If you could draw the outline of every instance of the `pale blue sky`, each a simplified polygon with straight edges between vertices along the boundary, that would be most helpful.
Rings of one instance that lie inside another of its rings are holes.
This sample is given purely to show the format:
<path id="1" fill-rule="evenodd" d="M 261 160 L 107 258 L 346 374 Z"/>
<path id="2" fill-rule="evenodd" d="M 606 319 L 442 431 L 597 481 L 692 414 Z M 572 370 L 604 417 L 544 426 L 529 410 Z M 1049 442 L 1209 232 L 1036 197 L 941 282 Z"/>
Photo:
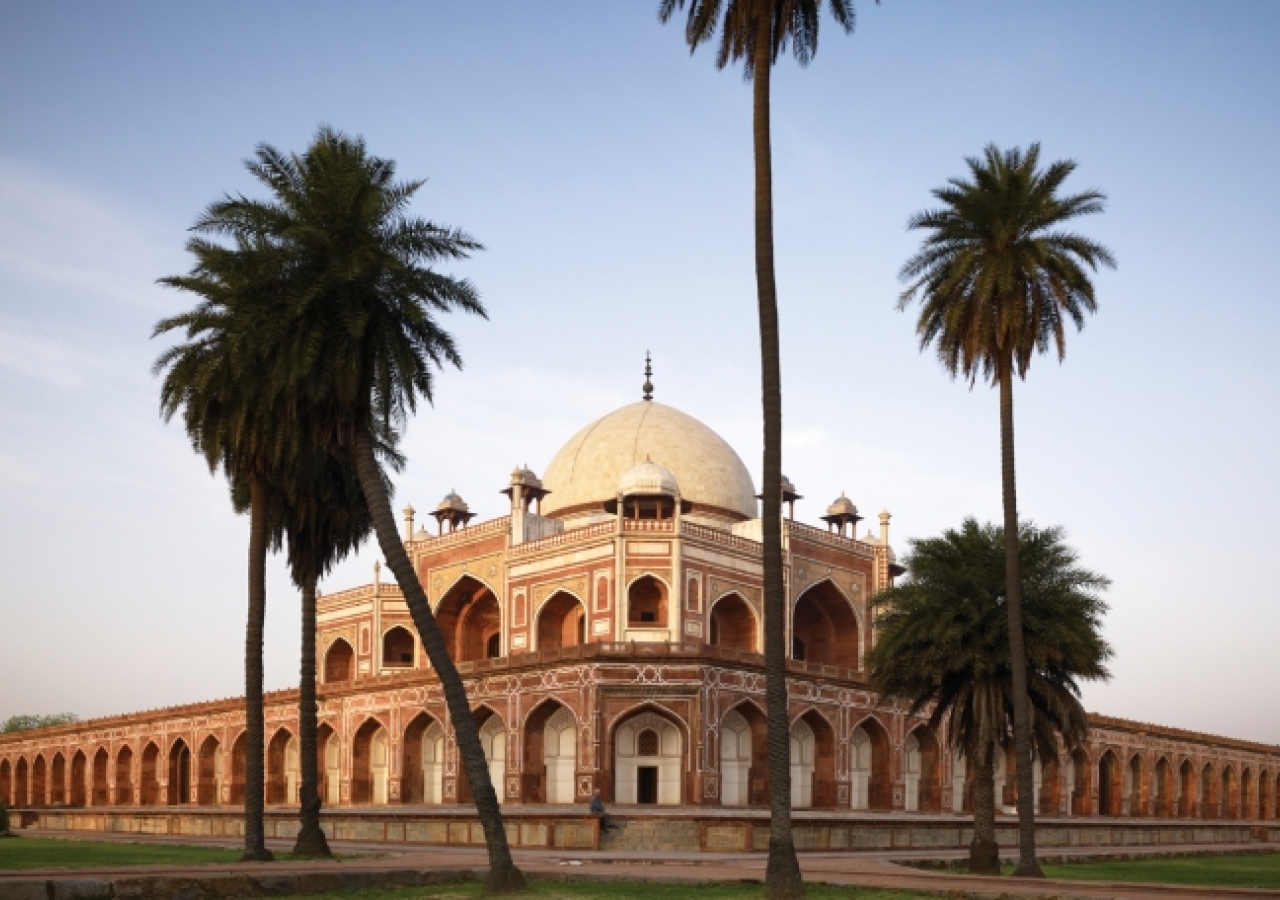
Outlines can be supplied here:
<path id="1" fill-rule="evenodd" d="M 396 501 L 426 509 L 454 487 L 484 516 L 501 513 L 506 475 L 518 461 L 539 470 L 580 425 L 638 396 L 644 349 L 654 351 L 657 396 L 719 429 L 758 474 L 758 397 L 751 228 L 750 96 L 737 71 L 717 72 L 707 51 L 690 58 L 678 26 L 658 26 L 653 3 L 98 4 L 11 2 L 0 5 L 0 713 L 73 711 L 87 716 L 230 695 L 241 689 L 245 529 L 176 426 L 158 422 L 150 326 L 190 301 L 154 287 L 156 277 L 185 270 L 185 228 L 220 192 L 253 188 L 240 163 L 260 140 L 300 150 L 320 122 L 361 134 L 406 177 L 428 178 L 417 211 L 471 231 L 490 249 L 457 269 L 481 287 L 492 320 L 456 323 L 468 369 L 440 377 L 437 404 L 413 421 Z M 1280 681 L 1274 673 L 1280 614 L 1271 554 L 1280 542 L 1277 409 L 1280 308 L 1272 268 L 1279 237 L 1280 6 L 1273 3 L 891 1 L 859 4 L 858 33 L 846 38 L 826 19 L 817 60 L 806 71 L 784 61 L 774 81 L 776 225 L 783 332 L 787 472 L 807 497 L 798 512 L 811 522 L 842 489 L 867 512 L 890 508 L 896 546 L 975 516 L 999 517 L 996 396 L 952 382 L 915 344 L 911 317 L 895 312 L 898 267 L 918 243 L 903 224 L 982 145 L 1042 142 L 1046 156 L 1080 161 L 1070 187 L 1106 190 L 1109 212 L 1079 226 L 1114 249 L 1121 267 L 1097 277 L 1101 311 L 1070 344 L 1066 364 L 1040 359 L 1017 392 L 1022 510 L 1039 523 L 1065 525 L 1087 564 L 1114 579 L 1107 631 L 1117 650 L 1114 682 L 1086 691 L 1096 711 L 1280 742 Z M 297 601 L 279 564 L 273 565 L 268 630 L 268 686 L 296 683 Z M 366 551 L 327 582 L 330 590 L 366 581 L 374 555 Z"/>

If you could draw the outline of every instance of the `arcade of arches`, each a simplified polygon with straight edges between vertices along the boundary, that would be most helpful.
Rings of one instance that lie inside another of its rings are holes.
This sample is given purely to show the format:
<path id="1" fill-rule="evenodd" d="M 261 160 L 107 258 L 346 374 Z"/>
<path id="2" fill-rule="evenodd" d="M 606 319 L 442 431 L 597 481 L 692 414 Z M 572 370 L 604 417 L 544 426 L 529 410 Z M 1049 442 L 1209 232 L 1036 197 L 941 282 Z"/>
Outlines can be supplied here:
<path id="1" fill-rule="evenodd" d="M 648 399 L 619 409 L 582 429 L 564 445 L 540 478 L 525 466 L 515 468 L 502 490 L 511 508 L 482 522 L 452 492 L 431 515 L 450 526 L 431 534 L 405 509 L 404 544 L 467 689 L 494 783 L 503 804 L 584 805 L 597 788 L 612 805 L 766 807 L 769 787 L 764 718 L 762 521 L 750 472 L 727 442 L 693 417 Z M 925 718 L 875 704 L 863 666 L 873 639 L 871 600 L 903 573 L 889 541 L 890 513 L 879 514 L 879 531 L 856 532 L 861 517 L 849 498 L 839 498 L 815 526 L 796 519 L 796 487 L 787 482 L 784 535 L 792 801 L 797 808 L 958 816 L 972 808 L 972 775 L 962 755 Z M 439 684 L 399 589 L 376 574 L 371 583 L 317 597 L 318 744 L 321 794 L 328 807 L 443 806 L 467 803 L 471 795 Z M 0 736 L 0 800 L 17 807 L 195 807 L 243 804 L 247 763 L 242 704 L 231 698 Z M 1256 821 L 1280 814 L 1280 747 L 1093 715 L 1087 745 L 1034 761 L 1035 804 L 1045 815 Z M 296 690 L 266 695 L 266 802 L 277 807 L 297 805 L 300 780 Z M 1008 810 L 1016 802 L 1012 752 L 997 753 L 997 800 Z"/>

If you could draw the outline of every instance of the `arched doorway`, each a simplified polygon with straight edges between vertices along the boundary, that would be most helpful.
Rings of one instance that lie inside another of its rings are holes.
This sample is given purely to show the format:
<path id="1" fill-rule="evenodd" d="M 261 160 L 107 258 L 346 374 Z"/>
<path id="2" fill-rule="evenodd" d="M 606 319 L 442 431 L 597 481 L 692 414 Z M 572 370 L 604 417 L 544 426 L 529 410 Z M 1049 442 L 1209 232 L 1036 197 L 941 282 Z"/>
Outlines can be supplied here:
<path id="1" fill-rule="evenodd" d="M 268 743 L 266 758 L 266 782 L 265 787 L 266 803 L 274 805 L 290 804 L 296 802 L 298 785 L 298 756 L 297 743 L 292 734 L 286 728 L 279 728 Z"/>
<path id="2" fill-rule="evenodd" d="M 69 791 L 70 799 L 70 805 L 74 807 L 83 807 L 87 805 L 86 777 L 87 773 L 87 759 L 83 751 L 77 750 L 72 760 L 71 769 L 71 778 Z"/>
<path id="3" fill-rule="evenodd" d="M 1055 751 L 1054 755 L 1043 760 L 1037 755 L 1036 761 L 1040 768 L 1041 772 L 1038 788 L 1038 802 L 1036 806 L 1037 812 L 1042 815 L 1053 815 L 1060 814 L 1061 806 L 1061 768 L 1058 755 Z"/>
<path id="4" fill-rule="evenodd" d="M 714 646 L 750 652 L 758 652 L 757 630 L 757 621 L 754 613 L 743 597 L 736 593 L 730 593 L 718 599 L 710 609 L 709 643 Z"/>
<path id="5" fill-rule="evenodd" d="M 173 743 L 169 752 L 168 769 L 168 782 L 167 801 L 168 805 L 178 805 L 190 803 L 191 759 L 191 753 L 185 741 L 178 737 Z"/>
<path id="6" fill-rule="evenodd" d="M 646 575 L 633 582 L 628 589 L 628 625 L 633 628 L 654 629 L 666 628 L 668 624 L 668 592 L 665 584 L 654 576 Z"/>
<path id="7" fill-rule="evenodd" d="M 7 806 L 11 806 L 15 805 L 12 790 L 12 775 L 10 762 L 6 759 L 0 761 L 0 802 Z"/>
<path id="8" fill-rule="evenodd" d="M 1068 798 L 1069 810 L 1071 814 L 1085 816 L 1092 814 L 1091 795 L 1091 779 L 1092 767 L 1087 753 L 1083 747 L 1077 747 L 1071 752 L 1065 782 L 1065 788 Z"/>
<path id="9" fill-rule="evenodd" d="M 18 807 L 27 807 L 29 803 L 28 785 L 29 767 L 25 757 L 19 757 L 14 769 L 14 805 Z"/>
<path id="10" fill-rule="evenodd" d="M 827 808 L 835 806 L 835 769 L 834 730 L 821 714 L 811 709 L 794 721 L 791 730 L 791 762 L 792 806 L 798 808 Z"/>
<path id="11" fill-rule="evenodd" d="M 523 743 L 523 796 L 526 802 L 565 804 L 573 803 L 575 799 L 575 780 L 577 760 L 577 724 L 572 712 L 563 705 L 554 701 L 545 701 L 536 707 L 525 720 Z"/>
<path id="12" fill-rule="evenodd" d="M 197 768 L 196 801 L 197 805 L 206 806 L 218 805 L 221 801 L 221 786 L 223 778 L 223 755 L 220 743 L 214 735 L 210 735 L 201 743 L 197 756 Z"/>
<path id="13" fill-rule="evenodd" d="M 1213 819 L 1217 817 L 1217 793 L 1212 764 L 1207 762 L 1201 769 L 1199 791 L 1201 819 Z"/>
<path id="14" fill-rule="evenodd" d="M 497 600 L 492 591 L 480 581 L 465 575 L 443 595 L 436 609 L 436 620 L 454 662 L 466 662 L 501 656 L 501 617 Z"/>
<path id="15" fill-rule="evenodd" d="M 1259 818 L 1265 820 L 1273 817 L 1272 783 L 1268 772 L 1264 769 L 1260 772 L 1258 780 L 1259 796 Z"/>
<path id="16" fill-rule="evenodd" d="M 36 756 L 32 766 L 30 806 L 44 806 L 47 802 L 47 766 L 44 756 L 41 754 Z"/>
<path id="17" fill-rule="evenodd" d="M 905 811 L 937 812 L 941 810 L 940 754 L 938 742 L 931 729 L 925 726 L 919 726 L 909 734 L 904 744 Z"/>
<path id="18" fill-rule="evenodd" d="M 1184 760 L 1179 769 L 1179 815 L 1190 819 L 1196 815 L 1197 791 L 1197 785 L 1194 767 L 1190 760 Z"/>
<path id="19" fill-rule="evenodd" d="M 1160 818 L 1168 818 L 1172 817 L 1171 800 L 1172 793 L 1171 774 L 1171 768 L 1167 759 L 1162 756 L 1157 762 L 1153 772 L 1151 788 L 1152 811 L 1154 816 Z"/>
<path id="20" fill-rule="evenodd" d="M 241 805 L 245 803 L 246 795 L 247 765 L 247 737 L 246 733 L 241 733 L 233 743 L 231 757 L 230 799 L 232 805 Z"/>
<path id="21" fill-rule="evenodd" d="M 1101 757 L 1099 763 L 1099 815 L 1119 817 L 1122 813 L 1122 774 L 1120 765 L 1113 750 L 1108 749 Z"/>
<path id="22" fill-rule="evenodd" d="M 325 805 L 336 806 L 341 803 L 341 746 L 333 728 L 327 722 L 319 726 L 317 733 L 317 757 L 321 770 L 321 796 Z"/>
<path id="23" fill-rule="evenodd" d="M 553 594 L 542 606 L 537 615 L 536 637 L 538 650 L 553 650 L 585 643 L 586 631 L 586 614 L 582 604 L 576 597 L 564 590 Z"/>
<path id="24" fill-rule="evenodd" d="M 383 645 L 382 664 L 384 668 L 409 669 L 415 666 L 416 645 L 413 635 L 408 629 L 402 626 L 394 626 L 383 635 Z"/>
<path id="25" fill-rule="evenodd" d="M 1257 818 L 1256 800 L 1253 785 L 1253 773 L 1249 767 L 1245 767 L 1242 772 L 1240 780 L 1240 798 L 1239 817 L 1248 820 Z"/>
<path id="26" fill-rule="evenodd" d="M 473 712 L 487 764 L 491 781 L 499 803 L 505 802 L 505 790 L 507 739 L 505 722 L 502 717 L 488 707 L 481 706 Z M 457 789 L 459 803 L 474 803 L 474 794 L 465 767 L 459 758 Z"/>
<path id="27" fill-rule="evenodd" d="M 768 803 L 768 770 L 767 727 L 764 714 L 753 703 L 744 701 L 724 715 L 720 728 L 721 776 L 721 803 L 726 806 L 760 806 Z"/>
<path id="28" fill-rule="evenodd" d="M 623 804 L 660 805 L 678 805 L 682 799 L 683 736 L 679 727 L 664 715 L 649 708 L 633 714 L 616 726 L 614 734 L 614 773 L 616 802 Z"/>
<path id="29" fill-rule="evenodd" d="M 859 630 L 857 619 L 848 600 L 831 581 L 825 580 L 806 590 L 795 603 L 792 618 L 792 659 L 819 665 L 828 665 L 856 669 L 860 666 Z"/>
<path id="30" fill-rule="evenodd" d="M 149 742 L 143 751 L 141 761 L 140 793 L 142 806 L 156 806 L 160 804 L 159 762 L 159 747 L 153 742 Z"/>
<path id="31" fill-rule="evenodd" d="M 753 757 L 753 740 L 752 729 L 746 718 L 738 710 L 730 710 L 723 718 L 720 727 L 720 784 L 721 802 L 723 806 L 744 807 L 749 803 L 750 773 Z"/>
<path id="32" fill-rule="evenodd" d="M 853 729 L 850 740 L 851 772 L 851 805 L 852 809 L 892 810 L 892 797 L 889 767 L 890 759 L 890 746 L 887 732 L 874 717 L 868 717 Z"/>
<path id="33" fill-rule="evenodd" d="M 968 769 L 966 756 L 960 748 L 952 748 L 951 778 L 952 796 L 951 812 L 960 813 L 972 810 L 972 780 Z"/>
<path id="34" fill-rule="evenodd" d="M 60 806 L 67 804 L 66 789 L 66 766 L 65 757 L 59 752 L 54 755 L 51 765 L 51 781 L 50 802 L 54 805 Z M 0 777 L 1 786 L 4 778 Z"/>
<path id="35" fill-rule="evenodd" d="M 1220 793 L 1220 817 L 1226 819 L 1232 819 L 1237 817 L 1237 785 L 1233 767 L 1229 765 L 1222 770 Z"/>
<path id="36" fill-rule="evenodd" d="M 1134 817 L 1141 817 L 1145 815 L 1144 768 L 1140 754 L 1133 754 L 1130 759 L 1124 773 L 1123 790 L 1123 814 Z"/>
<path id="37" fill-rule="evenodd" d="M 419 712 L 406 727 L 402 744 L 401 787 L 400 796 L 403 804 L 420 804 L 426 802 L 439 802 L 439 800 L 427 801 L 427 747 L 423 746 L 426 733 L 434 723 L 434 719 L 424 712 Z"/>
<path id="38" fill-rule="evenodd" d="M 387 804 L 389 779 L 389 745 L 387 731 L 377 719 L 369 718 L 356 732 L 352 747 L 351 803 L 382 805 Z"/>
<path id="39" fill-rule="evenodd" d="M 133 769 L 134 753 L 128 745 L 124 745 L 117 751 L 115 782 L 115 805 L 132 805 L 134 800 Z"/>
<path id="40" fill-rule="evenodd" d="M 338 638 L 331 643 L 325 654 L 324 661 L 324 683 L 329 684 L 348 682 L 352 680 L 354 673 L 354 651 L 350 644 L 344 639 Z"/>
<path id="41" fill-rule="evenodd" d="M 91 772 L 92 782 L 91 794 L 93 806 L 108 806 L 111 802 L 108 779 L 109 756 L 105 747 L 100 747 L 94 755 Z"/>

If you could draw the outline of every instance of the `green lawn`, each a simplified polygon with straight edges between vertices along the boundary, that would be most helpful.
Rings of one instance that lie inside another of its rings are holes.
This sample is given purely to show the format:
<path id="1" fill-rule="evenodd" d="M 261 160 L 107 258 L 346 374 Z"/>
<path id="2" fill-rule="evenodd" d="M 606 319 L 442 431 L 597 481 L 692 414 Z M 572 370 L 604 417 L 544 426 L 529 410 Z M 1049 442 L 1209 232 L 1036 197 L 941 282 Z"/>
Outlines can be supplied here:
<path id="1" fill-rule="evenodd" d="M 726 884 L 669 884 L 635 881 L 585 882 L 532 881 L 530 892 L 522 896 L 555 900 L 687 900 L 690 896 L 701 900 L 760 900 L 764 892 L 760 885 Z M 477 881 L 452 885 L 308 895 L 306 900 L 440 900 L 472 900 L 479 897 L 480 885 Z M 930 895 L 905 892 L 809 885 L 806 900 L 923 900 Z"/>
<path id="2" fill-rule="evenodd" d="M 224 863 L 238 860 L 242 851 L 233 849 L 156 844 L 138 844 L 64 840 L 21 836 L 0 839 L 0 870 L 32 868 L 112 866 L 121 865 Z"/>
<path id="3" fill-rule="evenodd" d="M 1130 882 L 1138 882 L 1280 889 L 1280 852 L 1262 855 L 1188 857 L 1127 861 L 1101 862 L 1045 866 L 1046 876 L 1053 878 Z"/>

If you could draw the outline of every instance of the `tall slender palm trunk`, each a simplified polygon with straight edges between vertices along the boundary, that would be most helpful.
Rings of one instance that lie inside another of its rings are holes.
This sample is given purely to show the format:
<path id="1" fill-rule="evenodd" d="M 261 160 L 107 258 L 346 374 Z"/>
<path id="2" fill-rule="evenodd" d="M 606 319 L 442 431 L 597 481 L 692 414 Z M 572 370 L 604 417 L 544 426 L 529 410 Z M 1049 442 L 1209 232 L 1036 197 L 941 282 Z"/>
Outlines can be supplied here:
<path id="1" fill-rule="evenodd" d="M 974 836 L 970 846 L 969 869 L 970 874 L 991 874 L 998 875 L 1000 871 L 998 846 L 995 835 L 994 762 L 993 748 L 990 740 L 980 740 L 972 750 L 974 769 L 973 794 Z"/>
<path id="2" fill-rule="evenodd" d="M 299 693 L 299 732 L 301 781 L 300 788 L 300 830 L 297 836 L 293 852 L 296 857 L 331 857 L 332 853 L 320 824 L 321 798 L 319 788 L 319 765 L 317 743 L 318 729 L 316 687 L 316 603 L 317 577 L 308 574 L 301 587 L 302 601 L 302 636 Z"/>
<path id="3" fill-rule="evenodd" d="M 251 479 L 248 605 L 245 653 L 246 769 L 245 782 L 244 861 L 269 861 L 274 857 L 265 846 L 264 821 L 264 753 L 263 640 L 266 596 L 265 573 L 268 542 L 267 490 L 264 480 L 258 475 Z"/>
<path id="4" fill-rule="evenodd" d="M 432 666 L 440 680 L 450 718 L 456 735 L 458 750 L 475 799 L 475 804 L 484 832 L 490 860 L 490 870 L 485 882 L 485 893 L 510 893 L 525 890 L 525 878 L 512 859 L 495 792 L 477 728 L 461 678 L 448 652 L 424 591 L 398 533 L 387 492 L 375 457 L 371 432 L 361 429 L 357 436 L 355 467 L 370 513 L 381 550 L 402 591 Z"/>
<path id="5" fill-rule="evenodd" d="M 1007 354 L 1000 375 L 1000 413 L 1005 552 L 1006 560 L 1006 602 L 1009 630 L 1011 677 L 1014 706 L 1014 739 L 1016 759 L 1017 805 L 1019 820 L 1019 861 L 1014 875 L 1026 877 L 1044 877 L 1036 858 L 1031 706 L 1028 693 L 1022 607 L 1019 556 L 1019 527 L 1016 495 L 1012 360 Z"/>
<path id="6" fill-rule="evenodd" d="M 755 180 L 755 250 L 761 353 L 763 421 L 763 551 L 767 732 L 771 821 L 766 881 L 767 895 L 775 900 L 803 896 L 803 884 L 792 833 L 791 810 L 790 727 L 787 690 L 785 638 L 787 611 L 783 573 L 781 529 L 781 447 L 782 413 L 780 377 L 780 344 L 774 264 L 770 124 L 770 81 L 772 58 L 770 22 L 766 14 L 763 25 L 757 27 L 753 61 L 753 133 Z"/>

